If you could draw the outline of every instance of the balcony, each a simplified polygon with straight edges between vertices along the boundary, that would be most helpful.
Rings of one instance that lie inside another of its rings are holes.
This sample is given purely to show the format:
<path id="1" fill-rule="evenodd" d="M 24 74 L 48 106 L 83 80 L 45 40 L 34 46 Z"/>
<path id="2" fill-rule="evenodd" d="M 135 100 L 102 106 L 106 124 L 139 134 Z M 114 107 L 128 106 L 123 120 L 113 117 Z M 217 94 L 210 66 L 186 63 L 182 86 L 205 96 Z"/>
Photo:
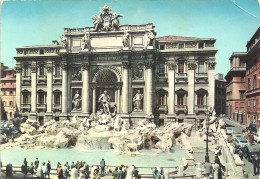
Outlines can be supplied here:
<path id="1" fill-rule="evenodd" d="M 40 84 L 46 84 L 47 82 L 46 75 L 38 75 L 37 79 L 37 83 Z"/>
<path id="2" fill-rule="evenodd" d="M 62 75 L 54 75 L 53 78 L 53 83 L 57 84 L 61 84 L 62 82 Z"/>
<path id="3" fill-rule="evenodd" d="M 31 83 L 31 76 L 24 76 L 26 75 L 22 76 L 22 85 L 30 85 Z"/>
<path id="4" fill-rule="evenodd" d="M 157 113 L 166 114 L 168 113 L 168 106 L 166 105 L 159 105 L 156 107 L 156 111 Z"/>
<path id="5" fill-rule="evenodd" d="M 195 113 L 205 112 L 208 111 L 208 106 L 206 105 L 196 105 L 195 108 Z"/>
<path id="6" fill-rule="evenodd" d="M 41 110 L 46 111 L 46 104 L 37 104 L 37 110 Z"/>
<path id="7" fill-rule="evenodd" d="M 188 112 L 187 107 L 187 105 L 175 105 L 175 112 L 177 113 L 184 112 L 182 113 L 187 113 Z"/>
<path id="8" fill-rule="evenodd" d="M 187 83 L 188 79 L 187 78 L 187 73 L 176 73 L 176 82 L 179 83 Z"/>
<path id="9" fill-rule="evenodd" d="M 206 73 L 196 73 L 195 80 L 196 83 L 207 83 L 208 81 L 208 74 Z"/>
<path id="10" fill-rule="evenodd" d="M 61 111 L 61 104 L 53 104 L 53 110 L 60 111 Z"/>
<path id="11" fill-rule="evenodd" d="M 30 112 L 31 108 L 31 104 L 21 104 L 21 109 L 23 112 L 26 111 Z"/>

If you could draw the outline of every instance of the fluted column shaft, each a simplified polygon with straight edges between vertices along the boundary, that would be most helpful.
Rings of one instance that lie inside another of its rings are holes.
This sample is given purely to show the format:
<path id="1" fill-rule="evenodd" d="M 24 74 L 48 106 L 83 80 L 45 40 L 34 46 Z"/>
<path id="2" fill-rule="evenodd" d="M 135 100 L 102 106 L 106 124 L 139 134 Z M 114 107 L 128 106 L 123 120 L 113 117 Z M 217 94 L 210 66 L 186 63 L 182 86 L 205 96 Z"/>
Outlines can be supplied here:
<path id="1" fill-rule="evenodd" d="M 67 115 L 68 101 L 68 82 L 67 69 L 67 65 L 68 64 L 64 63 L 62 65 L 62 113 L 63 115 Z"/>
<path id="2" fill-rule="evenodd" d="M 52 63 L 48 64 L 47 69 L 47 113 L 52 113 L 52 106 L 53 102 L 52 97 L 53 96 L 52 93 L 53 89 L 52 82 L 53 75 L 52 70 L 52 64 L 50 64 Z"/>
<path id="3" fill-rule="evenodd" d="M 175 76 L 176 64 L 174 62 L 170 62 L 168 65 L 168 75 L 169 91 L 168 89 L 169 93 L 169 100 L 168 107 L 169 115 L 173 115 L 174 114 L 175 102 Z"/>
<path id="4" fill-rule="evenodd" d="M 96 89 L 94 86 L 93 91 L 93 96 L 92 109 L 92 113 L 96 113 Z"/>
<path id="5" fill-rule="evenodd" d="M 89 96 L 89 65 L 88 63 L 84 63 L 83 66 L 83 73 L 82 78 L 83 86 L 82 97 L 82 101 L 83 113 L 87 115 L 89 115 L 89 99 L 90 101 Z"/>
<path id="6" fill-rule="evenodd" d="M 197 67 L 196 63 L 194 62 L 188 62 L 188 96 L 187 101 L 188 107 L 187 105 L 188 109 L 188 114 L 190 115 L 194 114 L 194 108 L 195 104 L 194 100 L 195 100 L 194 96 L 195 90 L 195 70 Z"/>
<path id="7" fill-rule="evenodd" d="M 36 113 L 36 102 L 37 96 L 36 98 L 37 90 L 37 69 L 36 64 L 32 64 L 31 69 L 31 113 Z"/>
<path id="8" fill-rule="evenodd" d="M 21 76 L 22 69 L 20 65 L 17 65 L 15 69 L 16 71 L 16 101 L 17 109 L 19 112 L 20 114 L 21 108 L 21 78 L 22 74 Z"/>
<path id="9" fill-rule="evenodd" d="M 129 68 L 128 70 L 129 66 L 129 63 L 128 62 L 124 64 L 123 65 L 123 80 L 122 95 L 122 99 L 123 97 L 122 101 L 123 105 L 122 103 L 122 113 L 124 114 L 128 114 L 129 104 L 128 102 L 129 98 Z"/>

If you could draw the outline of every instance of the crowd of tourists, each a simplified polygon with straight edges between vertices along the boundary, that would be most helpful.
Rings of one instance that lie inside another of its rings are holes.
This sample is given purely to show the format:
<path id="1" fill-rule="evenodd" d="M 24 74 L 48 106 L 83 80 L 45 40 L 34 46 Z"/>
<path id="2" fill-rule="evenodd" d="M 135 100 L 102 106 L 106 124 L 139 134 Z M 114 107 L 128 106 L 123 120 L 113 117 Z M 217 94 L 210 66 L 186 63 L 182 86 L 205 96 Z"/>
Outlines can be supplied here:
<path id="1" fill-rule="evenodd" d="M 113 179 L 123 179 L 127 178 L 142 179 L 136 166 L 133 165 L 129 167 L 124 165 L 123 164 L 119 166 L 114 168 L 114 172 L 110 169 L 105 172 L 106 164 L 104 159 L 100 160 L 100 165 L 90 166 L 85 162 L 78 162 L 80 161 L 74 162 L 74 161 L 70 164 L 67 162 L 62 165 L 59 161 L 55 168 L 51 165 L 51 161 L 49 160 L 46 162 L 40 162 L 38 158 L 33 162 L 28 163 L 25 157 L 23 163 L 21 167 L 21 170 L 25 178 L 27 175 L 31 175 L 31 177 L 35 177 L 39 179 L 49 179 L 51 175 L 56 175 L 58 179 L 76 179 L 80 178 L 81 179 L 99 179 L 107 173 L 112 174 Z M 152 170 L 152 175 L 154 179 L 165 179 L 163 168 L 162 167 L 158 170 L 159 167 L 153 167 Z M 6 169 L 6 173 L 8 176 L 12 176 L 13 169 L 12 168 L 12 164 L 8 164 Z"/>
<path id="2" fill-rule="evenodd" d="M 224 173 L 226 169 L 224 165 L 222 165 L 218 156 L 218 154 L 215 154 L 215 156 L 214 163 L 210 163 L 208 158 L 205 159 L 205 163 L 203 164 L 204 166 L 206 178 L 211 178 L 213 177 L 215 179 L 224 179 L 225 177 Z"/>

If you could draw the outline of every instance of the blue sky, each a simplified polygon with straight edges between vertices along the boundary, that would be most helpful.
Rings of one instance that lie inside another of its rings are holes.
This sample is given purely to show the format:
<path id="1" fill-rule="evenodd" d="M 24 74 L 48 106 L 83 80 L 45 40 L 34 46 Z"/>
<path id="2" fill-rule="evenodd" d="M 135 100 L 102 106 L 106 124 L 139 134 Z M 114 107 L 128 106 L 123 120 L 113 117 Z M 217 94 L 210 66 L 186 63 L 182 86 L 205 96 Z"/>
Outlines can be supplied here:
<path id="1" fill-rule="evenodd" d="M 67 1 L 43 0 L 41 1 L 7 1 L 2 4 L 1 15 L 1 60 L 6 66 L 15 67 L 15 61 L 13 57 L 16 55 L 16 47 L 28 45 L 44 45 L 51 44 L 52 40 L 59 40 L 64 28 L 76 28 L 89 26 L 93 25 L 91 18 L 92 15 L 99 14 L 99 10 L 106 2 L 116 12 L 124 15 L 119 22 L 122 24 L 140 24 L 153 23 L 156 27 L 157 37 L 169 35 L 173 35 L 206 38 L 216 38 L 216 48 L 218 52 L 216 56 L 217 64 L 216 69 L 216 73 L 227 73 L 229 69 L 229 58 L 233 52 L 247 51 L 245 45 L 260 25 L 260 10 L 257 0 L 150 0 L 122 1 L 124 0 L 104 1 L 91 1 L 85 0 Z"/>

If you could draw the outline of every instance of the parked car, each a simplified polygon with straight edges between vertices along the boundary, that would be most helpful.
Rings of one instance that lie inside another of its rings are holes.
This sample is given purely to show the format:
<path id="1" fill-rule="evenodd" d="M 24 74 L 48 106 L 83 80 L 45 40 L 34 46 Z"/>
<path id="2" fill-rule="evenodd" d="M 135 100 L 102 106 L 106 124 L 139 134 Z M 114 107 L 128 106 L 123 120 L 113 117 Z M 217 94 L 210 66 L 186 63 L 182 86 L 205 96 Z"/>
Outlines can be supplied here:
<path id="1" fill-rule="evenodd" d="M 253 134 L 254 137 L 254 141 L 258 143 L 260 143 L 260 135 L 258 133 L 254 133 L 256 134 Z"/>
<path id="2" fill-rule="evenodd" d="M 246 129 L 248 132 L 249 133 L 257 133 L 257 131 L 256 124 L 254 123 L 250 123 L 248 127 L 246 127 Z"/>
<path id="3" fill-rule="evenodd" d="M 233 143 L 235 146 L 236 147 L 242 147 L 249 146 L 249 141 L 246 139 L 241 137 L 237 137 L 233 139 Z"/>
<path id="4" fill-rule="evenodd" d="M 260 146 L 258 145 L 251 145 L 249 146 L 245 146 L 243 149 L 242 147 L 243 156 L 247 159 L 249 160 L 247 161 L 252 161 L 252 159 L 255 155 L 256 153 L 259 157 L 260 155 Z"/>

